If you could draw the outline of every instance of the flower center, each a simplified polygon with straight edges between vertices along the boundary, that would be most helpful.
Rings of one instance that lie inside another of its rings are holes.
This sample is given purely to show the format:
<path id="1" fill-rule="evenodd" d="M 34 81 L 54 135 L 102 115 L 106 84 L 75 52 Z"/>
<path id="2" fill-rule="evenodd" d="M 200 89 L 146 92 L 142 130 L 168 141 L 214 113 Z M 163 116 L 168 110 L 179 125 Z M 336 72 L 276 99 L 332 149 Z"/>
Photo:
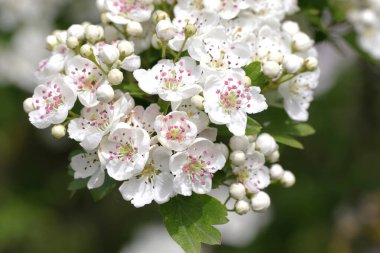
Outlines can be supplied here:
<path id="1" fill-rule="evenodd" d="M 204 9 L 205 7 L 203 1 L 204 0 L 195 0 L 192 2 L 193 8 L 200 10 Z"/>
<path id="2" fill-rule="evenodd" d="M 155 176 L 153 175 L 158 175 L 160 172 L 161 171 L 157 169 L 153 164 L 154 163 L 150 163 L 146 164 L 146 165 L 141 173 L 141 177 L 147 177 L 149 178 Z"/>
<path id="3" fill-rule="evenodd" d="M 185 129 L 182 127 L 174 126 L 170 126 L 168 130 L 169 130 L 166 135 L 166 137 L 169 141 L 170 140 L 181 142 L 183 141 L 185 137 L 184 135 Z"/>

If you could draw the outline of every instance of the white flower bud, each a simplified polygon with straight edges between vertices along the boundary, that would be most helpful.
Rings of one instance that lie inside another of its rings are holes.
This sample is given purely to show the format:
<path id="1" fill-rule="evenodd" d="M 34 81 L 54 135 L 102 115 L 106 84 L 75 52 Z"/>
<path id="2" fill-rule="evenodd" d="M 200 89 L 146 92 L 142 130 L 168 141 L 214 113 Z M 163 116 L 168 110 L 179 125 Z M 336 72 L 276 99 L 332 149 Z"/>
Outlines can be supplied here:
<path id="1" fill-rule="evenodd" d="M 239 201 L 237 201 L 235 205 L 235 210 L 237 214 L 242 215 L 247 214 L 249 212 L 250 208 L 249 203 L 247 201 L 241 200 Z"/>
<path id="2" fill-rule="evenodd" d="M 85 58 L 88 58 L 92 56 L 93 52 L 91 46 L 88 44 L 83 44 L 85 45 L 81 46 L 80 51 L 80 55 Z"/>
<path id="3" fill-rule="evenodd" d="M 66 43 L 68 35 L 67 36 L 67 31 L 55 30 L 57 31 L 54 31 L 53 35 L 56 36 L 57 39 L 59 43 Z"/>
<path id="4" fill-rule="evenodd" d="M 256 149 L 265 155 L 268 155 L 272 153 L 276 150 L 277 150 L 278 146 L 274 138 L 270 135 L 266 133 L 264 133 L 259 135 L 256 141 Z"/>
<path id="5" fill-rule="evenodd" d="M 132 42 L 126 41 L 121 41 L 117 46 L 120 53 L 123 57 L 129 56 L 134 53 L 134 44 Z"/>
<path id="6" fill-rule="evenodd" d="M 67 31 L 68 33 L 68 37 L 74 37 L 78 39 L 79 41 L 84 40 L 85 36 L 85 29 L 83 25 L 75 24 L 73 25 L 71 25 Z"/>
<path id="7" fill-rule="evenodd" d="M 307 57 L 305 61 L 305 65 L 307 69 L 307 70 L 311 71 L 315 71 L 313 70 L 317 69 L 319 63 L 317 58 L 313 57 L 308 57 L 308 59 Z"/>
<path id="8" fill-rule="evenodd" d="M 237 166 L 241 166 L 240 165 L 244 164 L 245 160 L 246 160 L 246 156 L 244 152 L 240 151 L 233 151 L 230 155 L 230 159 L 232 163 L 233 164 Z"/>
<path id="9" fill-rule="evenodd" d="M 108 13 L 102 13 L 100 17 L 101 18 L 101 22 L 104 24 L 111 24 L 112 22 L 108 17 Z"/>
<path id="10" fill-rule="evenodd" d="M 86 38 L 90 43 L 94 44 L 100 40 L 104 34 L 103 28 L 101 26 L 93 25 L 88 25 L 86 28 Z"/>
<path id="11" fill-rule="evenodd" d="M 77 48 L 79 46 L 79 42 L 77 38 L 72 36 L 70 37 L 68 37 L 67 42 L 67 44 L 66 42 L 68 48 L 73 49 Z"/>
<path id="12" fill-rule="evenodd" d="M 270 163 L 274 163 L 278 161 L 280 157 L 280 154 L 278 150 L 275 151 L 269 155 L 268 154 L 267 158 Z"/>
<path id="13" fill-rule="evenodd" d="M 282 180 L 280 180 L 284 187 L 289 188 L 291 187 L 295 184 L 296 180 L 295 175 L 290 171 L 284 171 L 284 173 L 281 179 Z"/>
<path id="14" fill-rule="evenodd" d="M 281 63 L 283 60 L 284 56 L 281 52 L 275 51 L 271 51 L 268 56 L 268 60 L 271 61 L 278 62 L 276 63 Z"/>
<path id="15" fill-rule="evenodd" d="M 114 97 L 115 94 L 113 89 L 110 85 L 106 84 L 103 84 L 105 85 L 101 85 L 97 90 L 96 93 L 98 100 L 103 102 L 106 103 L 110 102 Z"/>
<path id="16" fill-rule="evenodd" d="M 111 85 L 119 85 L 123 80 L 123 73 L 118 69 L 112 69 L 108 74 L 108 80 Z"/>
<path id="17" fill-rule="evenodd" d="M 35 110 L 33 102 L 33 99 L 32 98 L 28 98 L 24 100 L 23 104 L 23 108 L 26 113 L 29 113 Z"/>
<path id="18" fill-rule="evenodd" d="M 268 194 L 262 191 L 261 191 L 257 193 L 251 198 L 251 205 L 253 210 L 257 212 L 261 212 L 264 211 L 270 207 L 271 202 L 270 198 Z"/>
<path id="19" fill-rule="evenodd" d="M 284 174 L 284 170 L 282 166 L 278 164 L 273 164 L 270 169 L 270 177 L 275 180 L 280 180 L 282 179 Z"/>
<path id="20" fill-rule="evenodd" d="M 196 26 L 192 24 L 187 24 L 185 28 L 185 35 L 188 37 L 190 37 L 196 34 L 197 30 Z"/>
<path id="21" fill-rule="evenodd" d="M 223 143 L 215 143 L 216 147 L 223 155 L 226 159 L 228 158 L 229 154 L 229 150 L 227 146 Z"/>
<path id="22" fill-rule="evenodd" d="M 367 25 L 372 25 L 376 24 L 378 19 L 376 14 L 373 10 L 367 9 L 361 11 L 360 16 L 361 23 L 362 22 Z"/>
<path id="23" fill-rule="evenodd" d="M 256 143 L 252 142 L 254 143 L 250 143 L 248 147 L 246 152 L 247 154 L 251 154 L 256 151 Z"/>
<path id="24" fill-rule="evenodd" d="M 249 143 L 250 145 L 248 137 L 244 135 L 245 136 L 235 136 L 231 137 L 230 142 L 229 140 L 229 145 L 231 149 L 231 150 L 236 151 L 246 151 L 248 147 Z"/>
<path id="25" fill-rule="evenodd" d="M 56 36 L 54 35 L 50 35 L 46 37 L 46 42 L 48 50 L 53 50 L 59 43 L 59 42 Z"/>
<path id="26" fill-rule="evenodd" d="M 199 95 L 196 95 L 192 97 L 191 100 L 192 105 L 196 107 L 199 110 L 204 110 L 203 101 L 204 103 L 204 97 L 203 97 Z"/>
<path id="27" fill-rule="evenodd" d="M 138 22 L 132 21 L 128 23 L 126 29 L 127 34 L 133 36 L 139 36 L 143 34 L 143 28 L 141 24 Z"/>
<path id="28" fill-rule="evenodd" d="M 229 193 L 232 198 L 238 200 L 242 200 L 246 195 L 245 186 L 243 184 L 239 183 L 235 183 L 231 185 L 229 189 Z"/>
<path id="29" fill-rule="evenodd" d="M 313 46 L 314 42 L 314 41 L 310 39 L 310 37 L 306 34 L 302 32 L 299 32 L 293 35 L 293 47 L 295 51 L 305 51 L 309 49 Z"/>
<path id="30" fill-rule="evenodd" d="M 304 59 L 294 54 L 289 54 L 284 57 L 283 65 L 287 72 L 291 74 L 297 73 L 302 67 L 304 63 Z"/>
<path id="31" fill-rule="evenodd" d="M 275 78 L 278 77 L 281 71 L 281 67 L 280 66 L 277 62 L 272 61 L 268 61 L 263 64 L 263 71 L 265 75 L 271 78 Z"/>
<path id="32" fill-rule="evenodd" d="M 297 23 L 293 21 L 285 21 L 282 25 L 282 29 L 283 31 L 289 33 L 287 34 L 293 35 L 299 32 L 300 31 L 300 27 L 299 27 L 298 23 Z"/>
<path id="33" fill-rule="evenodd" d="M 132 54 L 124 59 L 121 65 L 121 68 L 127 71 L 132 72 L 135 70 L 140 68 L 141 66 L 141 60 L 140 56 L 138 56 L 134 54 Z"/>
<path id="34" fill-rule="evenodd" d="M 168 41 L 174 38 L 178 31 L 177 29 L 172 23 L 169 19 L 165 19 L 167 20 L 161 20 L 156 26 L 156 33 L 159 39 L 160 39 L 164 41 Z"/>
<path id="35" fill-rule="evenodd" d="M 101 12 L 106 11 L 106 6 L 105 2 L 107 1 L 104 0 L 96 0 L 96 5 L 99 11 Z"/>
<path id="36" fill-rule="evenodd" d="M 115 61 L 119 59 L 120 55 L 119 51 L 116 46 L 112 45 L 106 45 L 100 50 L 99 55 L 100 59 L 106 64 L 110 65 L 114 63 Z"/>
<path id="37" fill-rule="evenodd" d="M 162 20 L 169 19 L 170 19 L 170 18 L 169 14 L 161 10 L 159 10 L 155 11 L 152 15 L 152 21 L 156 24 Z"/>
<path id="38" fill-rule="evenodd" d="M 250 77 L 246 76 L 244 78 L 244 83 L 245 87 L 250 87 L 252 85 L 252 81 Z"/>
<path id="39" fill-rule="evenodd" d="M 51 134 L 55 139 L 59 139 L 63 138 L 66 134 L 66 128 L 62 125 L 57 125 L 53 126 L 51 130 Z"/>
<path id="40" fill-rule="evenodd" d="M 157 37 L 157 34 L 153 34 L 151 42 L 152 47 L 156 49 L 161 49 L 162 45 L 162 41 Z"/>

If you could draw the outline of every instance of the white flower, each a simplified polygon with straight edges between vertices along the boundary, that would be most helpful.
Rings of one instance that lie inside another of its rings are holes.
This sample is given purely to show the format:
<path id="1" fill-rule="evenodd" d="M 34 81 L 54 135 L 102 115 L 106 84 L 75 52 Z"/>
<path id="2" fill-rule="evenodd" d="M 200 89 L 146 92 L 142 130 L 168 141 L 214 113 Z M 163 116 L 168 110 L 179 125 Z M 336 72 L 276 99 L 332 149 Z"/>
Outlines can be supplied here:
<path id="1" fill-rule="evenodd" d="M 279 90 L 280 95 L 284 98 L 284 105 L 285 109 L 288 114 L 293 120 L 302 121 L 308 121 L 308 109 L 313 99 L 313 91 L 318 84 L 319 74 L 319 70 L 316 71 L 312 72 L 301 73 L 291 80 L 280 85 Z"/>
<path id="2" fill-rule="evenodd" d="M 292 0 L 253 0 L 255 1 L 250 1 L 250 4 L 252 9 L 254 13 L 264 19 L 270 20 L 274 19 L 280 21 L 284 18 L 287 13 L 291 14 L 298 10 L 297 4 L 296 1 Z"/>
<path id="3" fill-rule="evenodd" d="M 132 20 L 139 22 L 143 22 L 149 20 L 151 16 L 152 12 L 154 8 L 153 4 L 143 0 L 105 0 L 105 6 L 104 4 L 105 9 L 110 12 L 106 15 L 110 20 L 116 24 L 124 24 L 122 25 L 128 24 Z"/>
<path id="4" fill-rule="evenodd" d="M 254 40 L 254 36 L 253 38 L 252 35 L 260 26 L 262 22 L 259 18 L 258 18 L 252 13 L 247 11 L 239 14 L 237 18 L 229 20 L 222 20 L 221 22 L 222 24 L 225 28 L 229 41 L 234 42 L 248 42 L 248 40 Z"/>
<path id="5" fill-rule="evenodd" d="M 106 44 L 100 49 L 99 56 L 102 62 L 108 65 L 112 64 L 117 60 L 119 59 L 120 55 L 120 53 L 116 45 L 110 45 Z"/>
<path id="6" fill-rule="evenodd" d="M 104 169 L 99 160 L 97 152 L 93 152 L 83 153 L 76 155 L 72 157 L 70 165 L 74 172 L 74 179 L 80 179 L 89 178 L 87 185 L 88 189 L 93 189 L 101 187 L 103 185 L 105 178 L 105 174 Z"/>
<path id="7" fill-rule="evenodd" d="M 239 68 L 246 65 L 249 61 L 250 51 L 249 45 L 245 43 L 229 43 L 228 38 L 225 31 L 223 27 L 220 26 L 203 36 L 199 37 L 193 39 L 188 49 L 190 56 L 194 59 L 200 62 L 201 67 L 207 70 L 217 70 L 217 71 L 235 68 Z"/>
<path id="8" fill-rule="evenodd" d="M 32 124 L 36 127 L 41 129 L 49 127 L 52 124 L 59 124 L 65 121 L 68 115 L 68 111 L 72 109 L 76 100 L 76 95 L 74 91 L 63 82 L 62 76 L 54 79 L 36 87 L 32 98 L 33 102 L 34 110 L 29 113 L 29 119 Z"/>
<path id="9" fill-rule="evenodd" d="M 65 80 L 72 88 L 76 90 L 80 101 L 83 105 L 87 107 L 91 107 L 96 106 L 99 102 L 96 93 L 97 89 L 102 85 L 109 85 L 107 77 L 93 62 L 87 59 L 83 58 L 79 56 L 75 56 L 75 57 L 69 60 L 66 65 L 66 73 L 67 77 Z"/>
<path id="10" fill-rule="evenodd" d="M 226 160 L 224 156 L 211 141 L 199 137 L 186 151 L 178 153 L 172 156 L 170 160 L 170 169 L 175 176 L 174 183 L 174 190 L 181 195 L 190 196 L 194 190 L 194 192 L 200 194 L 205 194 L 211 191 L 213 174 L 224 167 Z"/>
<path id="11" fill-rule="evenodd" d="M 119 123 L 108 137 L 103 138 L 99 148 L 99 157 L 102 164 L 104 164 L 110 177 L 119 181 L 124 181 L 129 179 L 141 172 L 144 168 L 149 155 L 150 140 L 149 135 L 145 130 L 138 128 L 131 128 L 127 123 Z"/>
<path id="12" fill-rule="evenodd" d="M 178 31 L 176 27 L 173 24 L 170 19 L 166 19 L 158 22 L 158 23 L 156 26 L 156 31 L 158 38 L 164 41 L 168 41 L 174 38 Z"/>
<path id="13" fill-rule="evenodd" d="M 134 127 L 139 128 L 146 130 L 149 134 L 153 134 L 154 130 L 154 124 L 157 116 L 161 114 L 160 111 L 160 106 L 157 104 L 151 104 L 145 109 L 141 106 L 137 106 L 135 107 L 130 115 L 127 123 Z"/>
<path id="14" fill-rule="evenodd" d="M 260 94 L 260 87 L 245 87 L 244 82 L 244 78 L 245 74 L 243 70 L 229 70 L 223 75 L 211 75 L 206 80 L 204 90 L 205 104 L 204 102 L 205 110 L 209 115 L 211 122 L 218 124 L 226 124 L 229 130 L 235 135 L 240 136 L 245 134 L 245 132 L 247 121 L 247 113 L 251 114 L 260 112 L 264 110 L 268 107 L 264 96 Z"/>
<path id="15" fill-rule="evenodd" d="M 119 189 L 124 199 L 132 202 L 133 205 L 138 208 L 151 203 L 154 199 L 155 203 L 162 204 L 168 202 L 171 197 L 175 195 L 173 188 L 173 182 L 174 178 L 169 169 L 169 160 L 173 152 L 161 146 L 160 147 L 156 146 L 151 149 L 148 160 L 142 172 L 122 184 Z"/>
<path id="16" fill-rule="evenodd" d="M 202 111 L 199 110 L 192 104 L 190 99 L 186 99 L 177 107 L 171 109 L 174 110 L 186 112 L 192 122 L 197 126 L 198 132 L 201 132 L 205 130 L 208 126 L 210 121 L 207 115 L 207 114 Z"/>
<path id="17" fill-rule="evenodd" d="M 174 111 L 165 116 L 161 115 L 158 116 L 155 121 L 154 128 L 157 133 L 158 139 L 163 146 L 175 151 L 182 151 L 189 147 L 196 137 L 198 132 L 196 125 L 191 121 L 186 113 L 178 111 Z"/>
<path id="18" fill-rule="evenodd" d="M 174 64 L 172 60 L 160 60 L 152 69 L 147 71 L 142 69 L 134 71 L 134 76 L 138 82 L 139 87 L 145 92 L 149 94 L 158 94 L 160 98 L 166 101 L 177 102 L 187 99 L 201 92 L 203 90 L 199 84 L 200 73 L 195 61 L 189 57 L 184 57 Z"/>
<path id="19" fill-rule="evenodd" d="M 237 17 L 240 12 L 241 11 L 249 8 L 251 3 L 251 2 L 255 2 L 252 0 L 220 0 L 220 3 L 217 10 L 218 11 L 221 18 L 229 20 L 234 18 Z"/>
<path id="20" fill-rule="evenodd" d="M 269 169 L 264 166 L 265 160 L 264 155 L 258 152 L 254 152 L 247 155 L 247 159 L 243 165 L 234 168 L 234 174 L 237 175 L 237 181 L 243 184 L 246 188 L 249 193 L 256 193 L 270 185 L 270 178 Z"/>
<path id="21" fill-rule="evenodd" d="M 68 127 L 68 131 L 70 138 L 74 139 L 79 142 L 82 147 L 87 150 L 93 150 L 97 148 L 103 137 L 110 132 L 113 127 L 120 122 L 120 119 L 130 113 L 135 103 L 128 93 L 124 95 L 117 94 L 119 98 L 107 103 L 100 102 L 97 106 L 90 108 L 83 108 L 81 112 L 81 117 L 71 121 Z"/>

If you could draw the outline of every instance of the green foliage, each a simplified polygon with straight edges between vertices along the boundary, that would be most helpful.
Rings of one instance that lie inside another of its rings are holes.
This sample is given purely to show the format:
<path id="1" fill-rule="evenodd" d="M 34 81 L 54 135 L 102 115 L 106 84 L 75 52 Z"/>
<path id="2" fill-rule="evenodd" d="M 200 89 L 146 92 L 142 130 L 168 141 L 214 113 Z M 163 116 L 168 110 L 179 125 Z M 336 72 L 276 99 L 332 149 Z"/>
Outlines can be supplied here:
<path id="1" fill-rule="evenodd" d="M 87 184 L 89 180 L 89 178 L 84 178 L 86 179 L 75 179 L 69 183 L 68 188 L 69 191 L 74 192 L 79 190 L 84 189 L 87 187 Z"/>
<path id="2" fill-rule="evenodd" d="M 210 196 L 206 195 L 198 195 L 194 194 L 190 197 L 178 196 L 174 198 L 169 202 L 160 206 L 160 211 L 164 219 L 164 222 L 167 229 L 172 238 L 188 253 L 199 253 L 201 249 L 201 243 L 212 245 L 216 245 L 221 243 L 221 233 L 212 225 L 220 225 L 228 222 L 227 215 L 227 211 L 225 206 L 217 200 Z"/>
<path id="3" fill-rule="evenodd" d="M 268 77 L 265 76 L 261 70 L 261 63 L 259 62 L 252 62 L 252 63 L 245 67 L 244 69 L 246 74 L 252 81 L 252 83 L 253 85 L 262 87 L 264 86 L 270 81 Z"/>
<path id="4" fill-rule="evenodd" d="M 297 140 L 291 136 L 287 135 L 283 135 L 273 134 L 273 136 L 278 143 L 291 147 L 299 149 L 303 149 L 304 147 L 302 143 L 301 143 Z"/>
<path id="5" fill-rule="evenodd" d="M 262 129 L 262 127 L 260 123 L 250 117 L 248 117 L 247 122 L 246 135 L 255 135 L 259 133 Z"/>
<path id="6" fill-rule="evenodd" d="M 101 200 L 109 194 L 110 194 L 115 187 L 117 187 L 118 184 L 119 183 L 111 178 L 106 174 L 105 176 L 105 180 L 102 186 L 98 188 L 91 190 L 91 194 L 94 201 L 98 201 Z"/>

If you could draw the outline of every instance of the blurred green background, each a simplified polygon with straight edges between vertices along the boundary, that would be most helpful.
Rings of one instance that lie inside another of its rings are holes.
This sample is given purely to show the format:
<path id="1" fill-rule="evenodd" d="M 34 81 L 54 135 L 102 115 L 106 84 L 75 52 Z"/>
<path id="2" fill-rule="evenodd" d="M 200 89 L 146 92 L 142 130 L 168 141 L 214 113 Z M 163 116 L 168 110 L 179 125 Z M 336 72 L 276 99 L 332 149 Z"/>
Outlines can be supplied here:
<path id="1" fill-rule="evenodd" d="M 272 198 L 272 220 L 249 245 L 238 248 L 224 246 L 213 248 L 214 253 L 267 253 L 271 252 L 292 253 L 351 253 L 376 253 L 380 251 L 380 69 L 356 58 L 349 58 L 354 62 L 331 77 L 334 81 L 328 91 L 317 97 L 310 111 L 310 122 L 317 130 L 317 134 L 304 140 L 305 150 L 300 151 L 287 148 L 281 151 L 281 162 L 285 168 L 293 171 L 297 178 L 297 185 L 288 190 L 272 186 L 269 191 Z M 74 141 L 56 141 L 50 135 L 49 130 L 43 131 L 35 129 L 29 124 L 27 116 L 22 109 L 22 101 L 31 94 L 5 78 L 0 79 L 0 253 L 91 253 L 118 252 L 134 238 L 134 234 L 141 226 L 150 222 L 161 222 L 157 206 L 151 205 L 142 209 L 136 209 L 121 198 L 117 191 L 95 204 L 88 191 L 81 191 L 71 198 L 67 188 L 70 178 L 67 173 L 68 155 L 75 146 Z M 66 1 L 52 19 L 62 28 L 76 19 L 67 14 L 78 3 Z M 4 53 L 20 25 L 0 30 L 0 45 L 4 47 L 0 54 Z M 32 79 L 29 87 L 33 87 Z"/>

